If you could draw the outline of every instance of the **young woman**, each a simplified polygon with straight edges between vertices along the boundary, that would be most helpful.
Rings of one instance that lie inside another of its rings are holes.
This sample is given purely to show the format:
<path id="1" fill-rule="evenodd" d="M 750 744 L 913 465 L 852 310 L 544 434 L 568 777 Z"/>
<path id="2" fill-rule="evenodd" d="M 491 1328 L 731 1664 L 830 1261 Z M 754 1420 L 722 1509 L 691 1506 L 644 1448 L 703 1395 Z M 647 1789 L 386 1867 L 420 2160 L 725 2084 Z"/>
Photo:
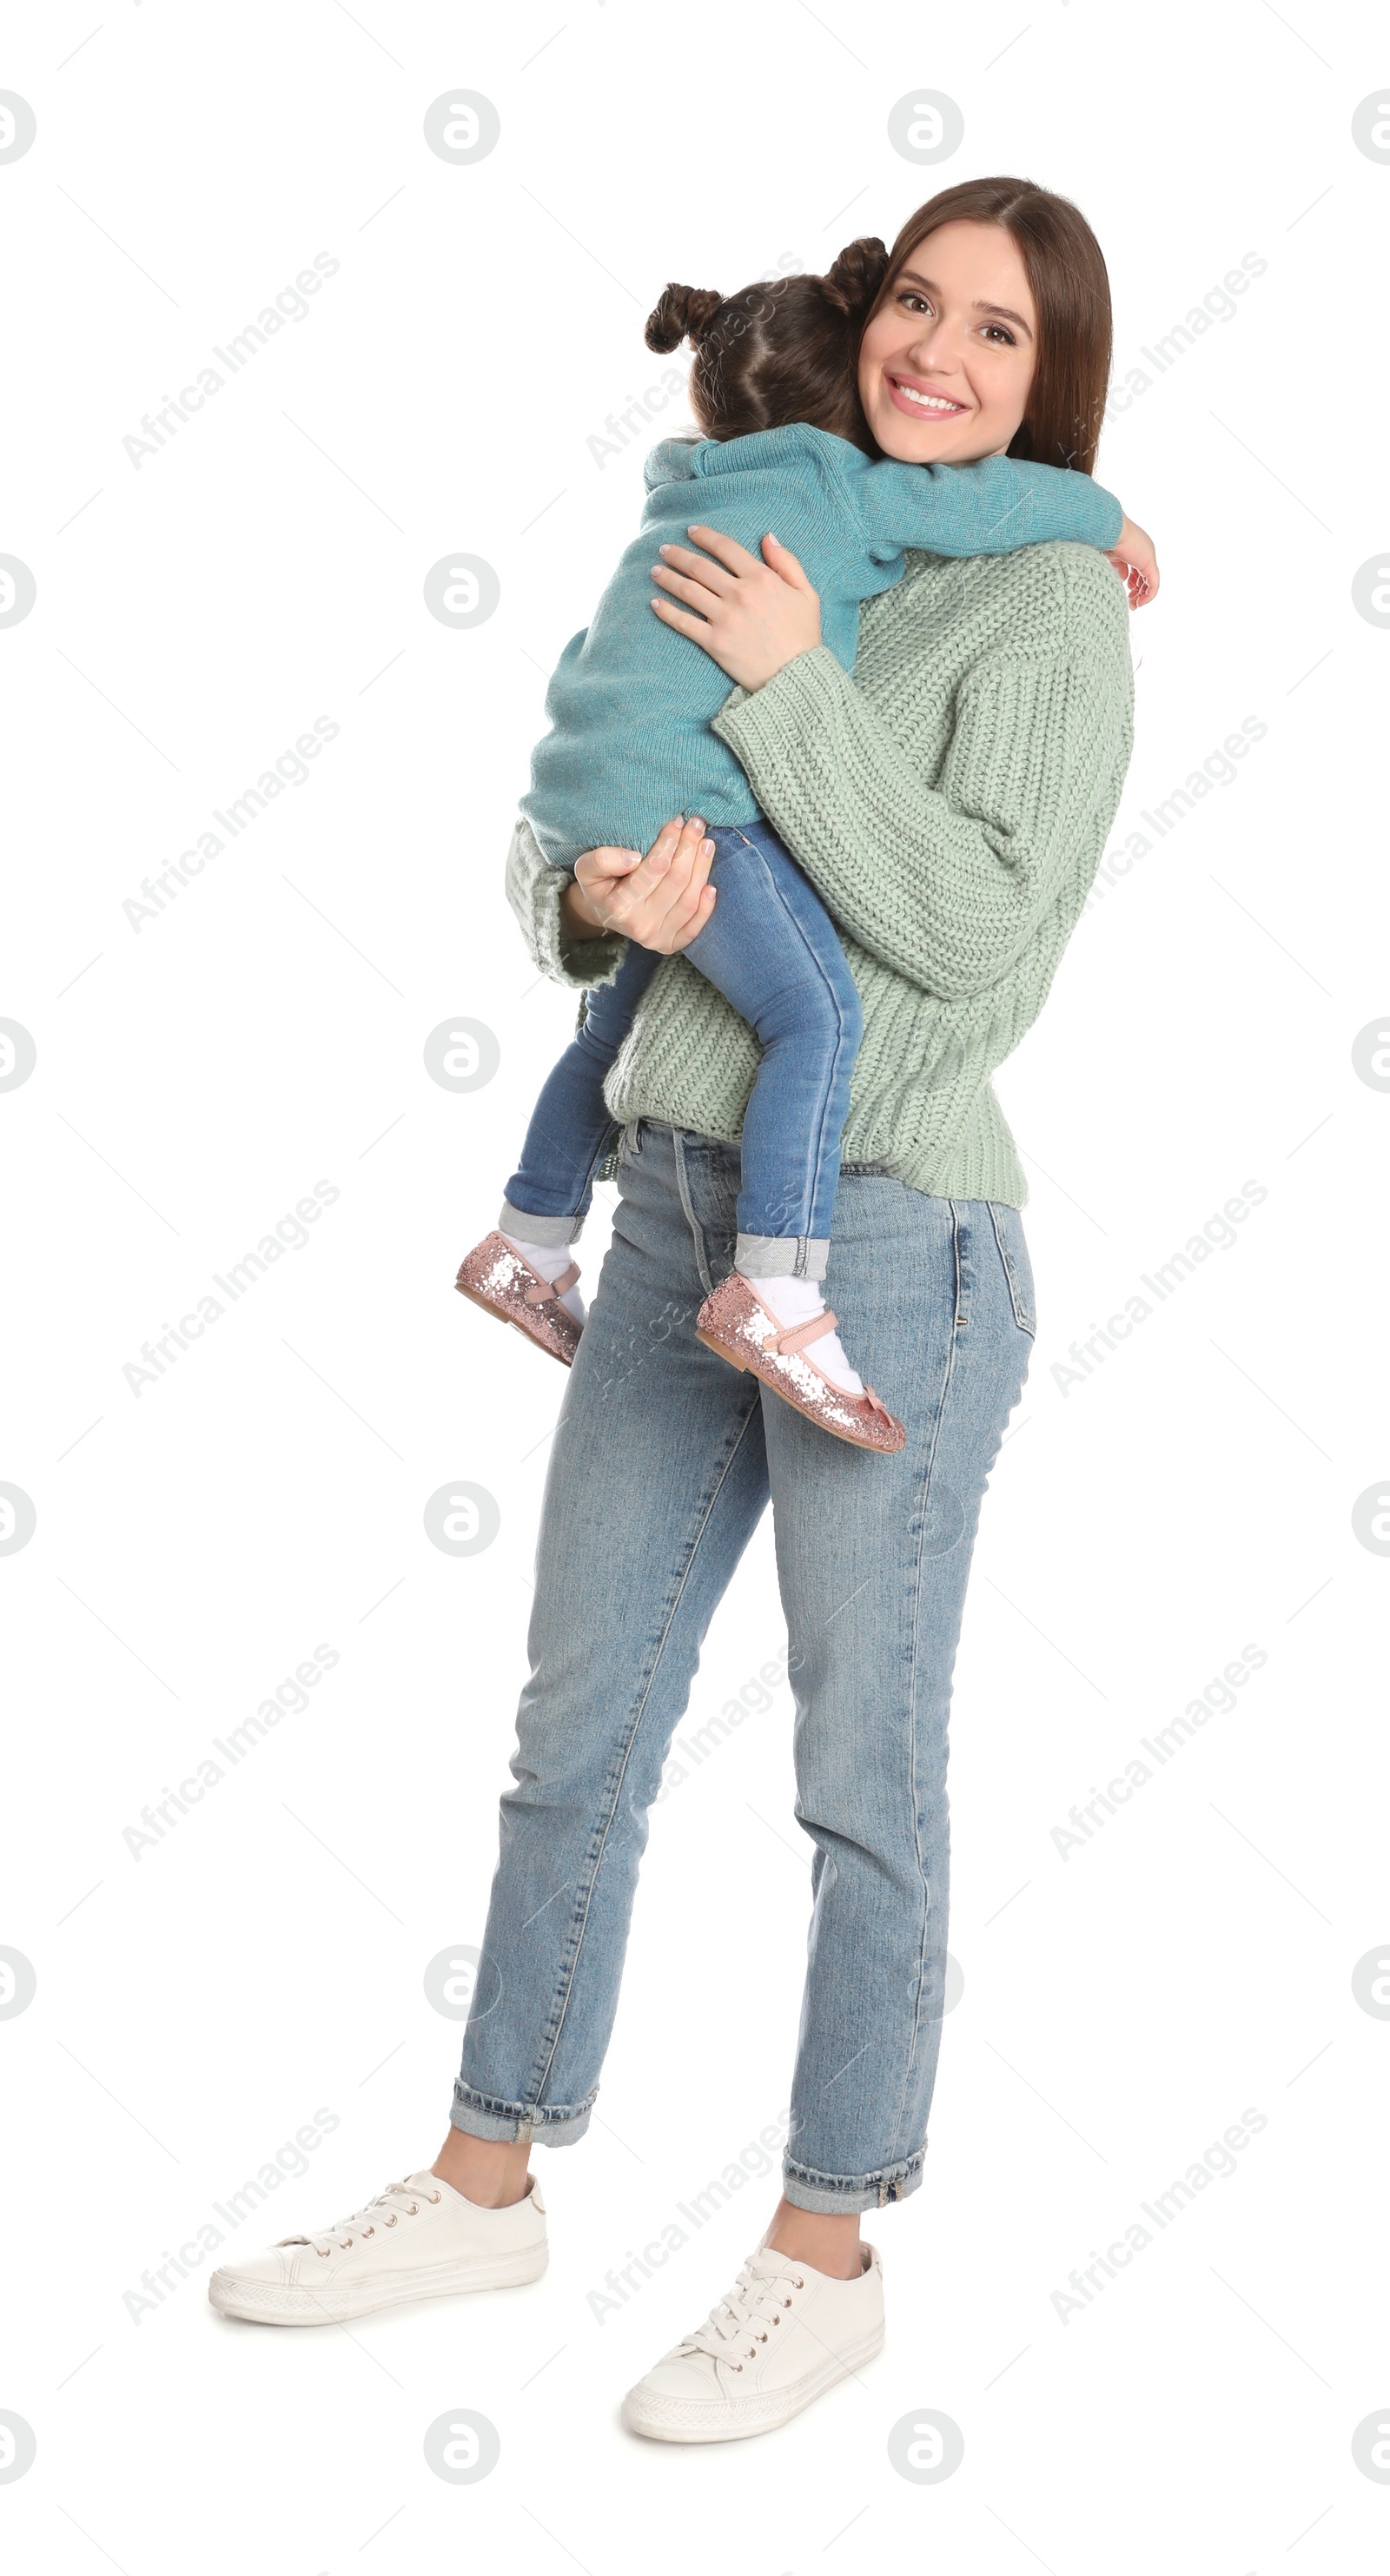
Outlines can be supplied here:
<path id="1" fill-rule="evenodd" d="M 682 953 L 734 1008 L 759 1041 L 756 1080 L 742 1111 L 735 1267 L 696 1316 L 696 1335 L 837 1437 L 888 1455 L 903 1446 L 905 1431 L 852 1367 L 821 1294 L 862 1013 L 857 988 L 829 912 L 763 815 L 735 753 L 714 728 L 728 694 L 723 669 L 670 625 L 647 617 L 653 550 L 683 542 L 707 508 L 721 535 L 756 549 L 774 525 L 819 596 L 821 643 L 852 673 L 862 605 L 905 575 L 908 549 L 966 559 L 1072 537 L 1112 550 L 1144 542 L 1089 474 L 1004 456 L 934 466 L 872 456 L 856 378 L 862 331 L 886 280 L 889 254 L 877 237 L 860 237 L 820 276 L 801 275 L 723 295 L 671 283 L 647 323 L 646 340 L 663 352 L 688 335 L 695 349 L 688 394 L 703 436 L 662 441 L 647 460 L 644 516 L 587 628 L 565 647 L 546 697 L 551 729 L 536 748 L 522 815 L 548 863 L 570 875 L 595 844 L 624 844 L 632 868 L 673 809 L 703 816 L 712 848 L 704 923 Z M 606 1084 L 661 954 L 631 941 L 616 979 L 588 992 L 582 1025 L 544 1083 L 494 1230 L 464 1257 L 457 1289 L 568 1366 L 585 1320 L 574 1250 L 613 1131 Z"/>
<path id="2" fill-rule="evenodd" d="M 621 1196 L 598 1292 L 574 1357 L 546 1492 L 518 1751 L 449 2134 L 436 2160 L 332 2228 L 215 2275 L 209 2293 L 224 2313 L 279 2323 L 333 2322 L 406 2299 L 533 2279 L 546 2264 L 544 2204 L 527 2167 L 532 2140 L 569 2144 L 587 2128 L 612 2022 L 647 1815 L 709 1621 L 770 1495 L 796 1702 L 797 1817 L 813 1841 L 813 1913 L 781 2202 L 730 2292 L 626 2397 L 633 2431 L 678 2442 L 735 2439 L 778 2425 L 878 2349 L 883 2333 L 881 2259 L 860 2237 L 861 2212 L 906 2198 L 920 2183 L 943 2004 L 948 1837 L 945 1780 L 950 1682 L 981 1495 L 1028 1365 L 1035 1325 L 1021 1166 L 989 1079 L 1035 1019 L 1093 876 L 1130 757 L 1132 701 L 1124 584 L 1097 550 L 1055 542 L 986 561 L 915 557 L 904 580 L 865 608 L 852 678 L 821 643 L 817 594 L 771 533 L 759 556 L 700 525 L 662 554 L 655 613 L 700 645 L 734 685 L 716 722 L 766 816 L 836 919 L 863 1013 L 826 1285 L 908 1437 L 896 1455 L 872 1458 L 833 1439 L 702 1345 L 694 1320 L 735 1257 L 740 1119 L 757 1063 L 750 1031 L 681 954 L 707 917 L 708 844 L 699 818 L 666 826 L 638 868 L 620 851 L 588 851 L 569 877 L 548 866 L 524 823 L 512 838 L 508 888 L 538 964 L 581 990 L 616 976 L 631 941 L 664 954 L 609 1080 Z M 1022 181 L 998 178 L 943 191 L 903 227 L 859 347 L 859 398 L 880 452 L 905 463 L 966 462 L 1008 453 L 1090 472 L 1106 393 L 1111 338 L 1107 274 L 1091 230 L 1071 205 Z"/>

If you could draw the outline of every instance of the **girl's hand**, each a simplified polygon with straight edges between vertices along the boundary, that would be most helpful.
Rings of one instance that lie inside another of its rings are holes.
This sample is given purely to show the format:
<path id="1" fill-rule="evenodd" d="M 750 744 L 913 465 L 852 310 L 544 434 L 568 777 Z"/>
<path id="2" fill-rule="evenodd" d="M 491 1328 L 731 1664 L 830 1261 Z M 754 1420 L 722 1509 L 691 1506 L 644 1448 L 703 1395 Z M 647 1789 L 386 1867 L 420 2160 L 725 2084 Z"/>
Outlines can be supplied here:
<path id="1" fill-rule="evenodd" d="M 714 849 L 702 818 L 694 816 L 683 822 L 677 817 L 663 827 L 644 859 L 636 851 L 602 847 L 584 853 L 577 862 L 574 883 L 566 889 L 561 906 L 563 925 L 570 936 L 581 941 L 607 933 L 625 937 L 656 953 L 673 954 L 687 947 L 709 920 L 716 901 L 715 889 L 706 883 Z"/>
<path id="2" fill-rule="evenodd" d="M 820 600 L 794 555 L 771 534 L 762 539 L 762 561 L 732 539 L 707 526 L 695 524 L 687 532 L 705 552 L 665 544 L 659 550 L 662 562 L 652 567 L 652 577 L 667 595 L 650 603 L 663 622 L 695 641 L 735 683 L 756 691 L 791 659 L 821 643 Z"/>
<path id="3" fill-rule="evenodd" d="M 1147 533 L 1126 517 L 1123 521 L 1115 549 L 1108 552 L 1107 558 L 1126 584 L 1131 609 L 1142 607 L 1155 597 L 1159 588 L 1159 576 L 1154 545 Z"/>

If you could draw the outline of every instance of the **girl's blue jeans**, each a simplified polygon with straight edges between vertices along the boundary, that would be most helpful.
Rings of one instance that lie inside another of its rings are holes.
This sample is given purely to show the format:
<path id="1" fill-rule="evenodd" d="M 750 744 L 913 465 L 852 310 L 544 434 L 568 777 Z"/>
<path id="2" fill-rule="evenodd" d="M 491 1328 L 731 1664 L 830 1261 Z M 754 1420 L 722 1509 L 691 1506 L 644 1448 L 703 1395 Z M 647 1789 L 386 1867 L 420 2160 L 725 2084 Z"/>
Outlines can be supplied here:
<path id="1" fill-rule="evenodd" d="M 683 953 L 752 1028 L 763 1053 L 743 1122 L 736 1267 L 748 1275 L 824 1278 L 851 1074 L 863 1027 L 858 994 L 836 931 L 817 895 L 769 825 L 760 819 L 745 827 L 715 827 L 710 879 L 718 895 L 709 923 Z M 617 1131 L 603 1093 L 605 1080 L 660 956 L 632 945 L 614 982 L 590 992 L 584 1022 L 543 1086 L 499 1220 L 503 1231 L 541 1243 L 562 1244 L 577 1238 L 590 1203 L 594 1177 Z"/>
<path id="2" fill-rule="evenodd" d="M 541 1519 L 529 1653 L 490 1905 L 451 2113 L 453 2126 L 485 2139 L 572 2143 L 588 2128 L 611 2031 L 647 1823 L 712 1618 L 770 1497 L 794 1708 L 795 1818 L 811 1855 L 806 1979 L 799 2027 L 766 2031 L 765 2099 L 776 2100 L 795 2044 L 783 2188 L 804 2209 L 851 2213 L 905 2197 L 918 2185 L 947 1992 L 947 1736 L 952 1674 L 981 1497 L 1034 1345 L 1033 1287 L 1020 1217 L 1013 1205 L 926 1195 L 866 1167 L 845 1166 L 835 1207 L 828 1286 L 851 1346 L 908 1432 L 902 1452 L 872 1456 L 834 1438 L 697 1340 L 699 1304 L 734 1264 L 738 1150 L 646 1121 L 624 1135 L 613 1233 L 556 1428 Z M 738 1931 L 739 1887 L 719 1847 L 710 1851 L 708 1900 L 742 1980 L 729 2005 L 757 2027 L 757 1962 Z M 697 1915 L 670 1975 L 709 1973 Z M 717 1744 L 726 1722 L 715 1714 L 696 1737 Z M 716 2070 L 691 2066 L 692 2087 Z M 788 1870 L 787 1902 L 803 1901 Z"/>

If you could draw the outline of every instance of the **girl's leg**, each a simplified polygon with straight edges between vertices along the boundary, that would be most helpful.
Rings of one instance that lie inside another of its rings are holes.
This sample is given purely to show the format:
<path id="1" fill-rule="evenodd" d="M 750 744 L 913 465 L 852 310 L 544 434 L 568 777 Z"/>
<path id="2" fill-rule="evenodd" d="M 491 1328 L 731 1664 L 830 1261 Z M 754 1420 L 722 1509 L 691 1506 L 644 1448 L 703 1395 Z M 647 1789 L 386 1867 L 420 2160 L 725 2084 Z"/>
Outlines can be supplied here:
<path id="1" fill-rule="evenodd" d="M 606 1076 L 629 1029 L 636 1007 L 660 960 L 657 954 L 632 944 L 614 981 L 588 993 L 584 1021 L 546 1080 L 531 1116 L 519 1167 L 508 1182 L 499 1228 L 515 1241 L 559 1248 L 577 1240 L 591 1201 L 594 1175 L 611 1143 L 616 1128 L 603 1095 Z"/>
<path id="2" fill-rule="evenodd" d="M 830 916 L 769 825 L 761 821 L 747 828 L 717 828 L 711 878 L 719 895 L 712 918 L 685 954 L 751 1026 L 763 1050 L 743 1120 L 736 1267 L 783 1327 L 805 1328 L 824 1312 L 823 1281 L 850 1081 L 863 1023 L 858 993 Z M 860 1394 L 863 1383 L 836 1334 L 828 1328 L 803 1343 L 805 1358 L 848 1393 Z"/>
<path id="3" fill-rule="evenodd" d="M 750 1278 L 824 1278 L 850 1079 L 863 1025 L 858 994 L 837 933 L 819 898 L 769 825 L 761 821 L 746 828 L 715 829 L 716 855 L 709 874 L 719 896 L 709 922 L 684 953 L 744 1018 L 758 1039 L 763 1053 L 744 1118 L 736 1267 Z"/>

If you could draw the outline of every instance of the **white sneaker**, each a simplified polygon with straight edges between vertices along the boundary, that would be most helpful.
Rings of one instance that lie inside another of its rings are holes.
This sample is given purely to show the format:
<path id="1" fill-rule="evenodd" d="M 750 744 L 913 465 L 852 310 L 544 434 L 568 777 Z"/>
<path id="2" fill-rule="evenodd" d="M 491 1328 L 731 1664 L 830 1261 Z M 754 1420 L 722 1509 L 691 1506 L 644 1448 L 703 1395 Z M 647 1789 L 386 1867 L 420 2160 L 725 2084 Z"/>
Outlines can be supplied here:
<path id="1" fill-rule="evenodd" d="M 882 2270 L 878 2250 L 866 2245 L 858 2279 L 830 2277 L 765 2246 L 749 2257 L 729 2295 L 627 2394 L 622 2420 L 633 2433 L 668 2442 L 695 2443 L 748 2437 L 777 2427 L 880 2350 L 884 2337 Z"/>
<path id="2" fill-rule="evenodd" d="M 219 2268 L 208 2281 L 209 2300 L 221 2315 L 269 2324 L 314 2325 L 340 2322 L 403 2302 L 529 2282 L 545 2271 L 548 2257 L 544 2204 L 533 2176 L 521 2201 L 495 2210 L 473 2203 L 428 2169 L 391 2184 L 363 2208 L 323 2232 L 285 2239 L 247 2263 Z"/>

